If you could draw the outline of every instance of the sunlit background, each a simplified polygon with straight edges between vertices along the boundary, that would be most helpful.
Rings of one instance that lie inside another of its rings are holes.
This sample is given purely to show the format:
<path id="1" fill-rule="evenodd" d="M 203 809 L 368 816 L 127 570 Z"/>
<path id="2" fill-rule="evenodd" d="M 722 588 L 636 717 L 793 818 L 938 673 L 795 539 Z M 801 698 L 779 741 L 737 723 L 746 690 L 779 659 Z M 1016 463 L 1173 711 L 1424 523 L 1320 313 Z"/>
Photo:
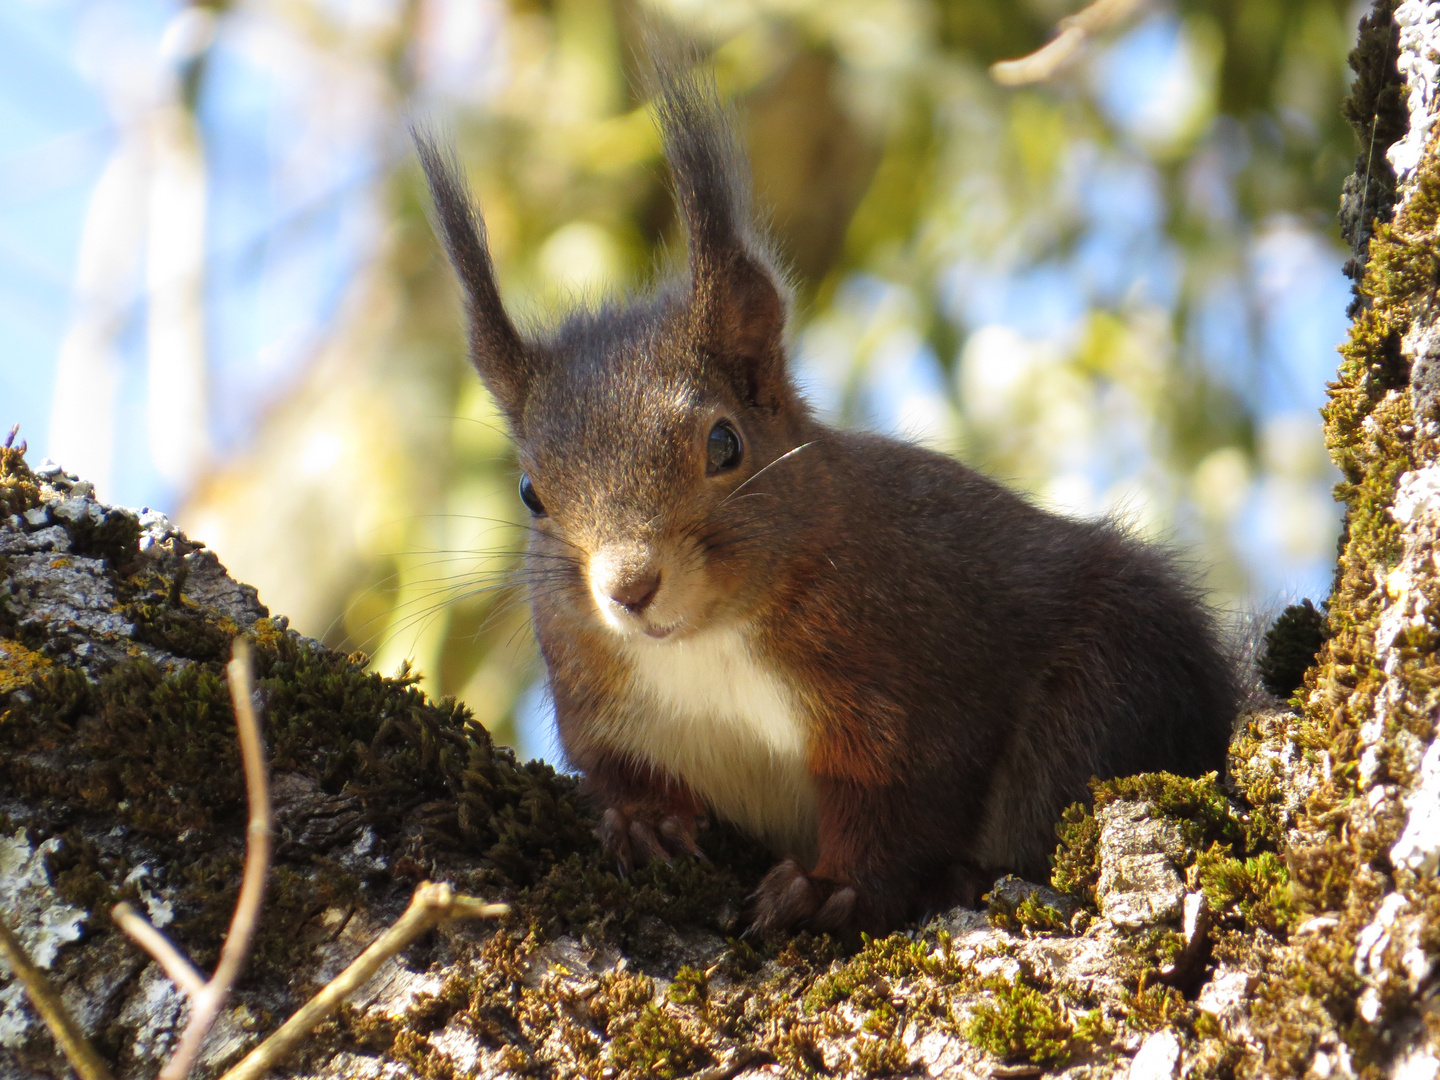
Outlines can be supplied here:
<path id="1" fill-rule="evenodd" d="M 417 118 L 454 136 L 485 212 L 508 303 L 521 320 L 541 320 L 576 299 L 642 287 L 676 241 L 655 131 L 636 82 L 637 50 L 649 25 L 675 29 L 711 58 L 723 94 L 740 104 L 760 198 L 799 289 L 794 355 L 815 401 L 836 420 L 906 435 L 955 453 L 1074 515 L 1115 514 L 1188 552 L 1227 612 L 1259 611 L 1327 593 L 1339 521 L 1317 415 L 1350 299 L 1333 211 L 1357 150 L 1339 111 L 1360 5 L 1332 0 L 1223 0 L 1140 3 L 1045 83 L 1019 89 L 998 85 L 987 65 L 1036 50 L 1080 4 L 1066 0 L 256 0 L 189 6 L 163 0 L 0 0 L 0 422 L 19 422 L 32 450 L 92 479 L 105 500 L 165 510 L 306 634 L 368 653 L 387 674 L 409 657 L 432 692 L 459 695 L 500 738 L 531 754 L 553 752 L 526 611 L 503 578 L 522 542 L 512 457 L 489 400 L 465 364 L 456 290 L 435 248 L 405 125 Z"/>

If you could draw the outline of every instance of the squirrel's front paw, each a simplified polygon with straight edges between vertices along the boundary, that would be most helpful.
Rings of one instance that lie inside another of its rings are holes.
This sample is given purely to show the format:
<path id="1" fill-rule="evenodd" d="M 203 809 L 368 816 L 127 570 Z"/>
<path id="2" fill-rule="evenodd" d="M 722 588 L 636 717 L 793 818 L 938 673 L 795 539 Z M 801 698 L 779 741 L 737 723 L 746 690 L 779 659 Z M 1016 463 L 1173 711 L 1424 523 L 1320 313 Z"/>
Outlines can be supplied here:
<path id="1" fill-rule="evenodd" d="M 844 934 L 861 928 L 861 896 L 855 887 L 812 875 L 793 857 L 788 857 L 769 871 L 750 899 L 750 933 L 790 929 L 803 924 L 811 929 Z"/>
<path id="2" fill-rule="evenodd" d="M 597 832 L 605 850 L 615 857 L 623 875 L 654 860 L 670 863 L 674 858 L 686 855 L 708 861 L 695 839 L 701 819 L 694 815 L 675 814 L 635 816 L 615 807 L 605 810 Z"/>

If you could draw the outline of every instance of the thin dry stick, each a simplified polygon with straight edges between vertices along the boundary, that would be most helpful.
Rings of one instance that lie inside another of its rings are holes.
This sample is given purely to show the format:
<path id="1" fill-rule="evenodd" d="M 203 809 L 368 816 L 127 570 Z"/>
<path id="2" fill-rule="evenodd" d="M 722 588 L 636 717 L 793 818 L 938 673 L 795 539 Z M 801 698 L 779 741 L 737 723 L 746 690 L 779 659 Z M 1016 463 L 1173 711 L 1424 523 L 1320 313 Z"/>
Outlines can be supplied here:
<path id="1" fill-rule="evenodd" d="M 269 1037 L 223 1076 L 220 1080 L 255 1080 L 277 1065 L 294 1046 L 337 1009 L 344 999 L 368 981 L 382 963 L 441 922 L 459 918 L 500 916 L 508 912 L 508 905 L 487 903 L 465 895 L 455 895 L 448 884 L 425 882 L 418 886 L 404 914 L 356 958 L 344 971 L 328 984 Z"/>
<path id="2" fill-rule="evenodd" d="M 51 1032 L 56 1044 L 83 1080 L 112 1080 L 112 1074 L 88 1041 L 42 970 L 35 966 L 4 919 L 0 917 L 0 953 L 24 988 L 32 1004 Z"/>
<path id="3" fill-rule="evenodd" d="M 735 1048 L 722 1063 L 694 1075 L 694 1080 L 729 1080 L 752 1065 L 773 1060 L 773 1055 L 755 1046 L 743 1045 Z"/>
<path id="4" fill-rule="evenodd" d="M 143 946 L 162 967 L 175 985 L 192 999 L 203 992 L 206 980 L 192 964 L 170 943 L 166 937 L 128 904 L 123 902 L 112 908 L 112 918 L 130 936 Z"/>
<path id="5" fill-rule="evenodd" d="M 208 982 L 202 982 L 198 972 L 170 942 L 127 905 L 119 905 L 111 912 L 117 923 L 157 960 L 190 1000 L 190 1015 L 178 1046 L 160 1074 L 160 1080 L 182 1080 L 189 1075 L 206 1035 L 229 993 L 248 954 L 262 902 L 270 861 L 272 817 L 263 742 L 259 722 L 254 710 L 250 650 L 244 638 L 236 638 L 227 674 L 241 749 L 250 812 L 245 863 L 239 897 L 215 972 Z"/>
<path id="6" fill-rule="evenodd" d="M 988 71 L 996 82 L 1008 86 L 1027 85 L 1048 80 L 1077 53 L 1087 38 L 1126 19 L 1143 4 L 1146 0 L 1096 0 L 1079 12 L 1059 20 L 1060 35 L 1036 51 L 1021 58 L 993 63 Z"/>

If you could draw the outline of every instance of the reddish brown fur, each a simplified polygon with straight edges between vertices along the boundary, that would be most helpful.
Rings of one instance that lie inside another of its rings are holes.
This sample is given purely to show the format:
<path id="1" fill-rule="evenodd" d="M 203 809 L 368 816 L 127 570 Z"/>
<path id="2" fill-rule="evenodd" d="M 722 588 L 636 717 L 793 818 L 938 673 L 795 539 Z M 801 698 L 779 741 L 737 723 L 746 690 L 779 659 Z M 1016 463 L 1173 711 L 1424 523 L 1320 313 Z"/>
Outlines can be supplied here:
<path id="1" fill-rule="evenodd" d="M 1236 678 L 1207 613 L 1167 555 L 1111 526 L 1050 515 L 950 458 L 887 438 L 834 431 L 815 420 L 789 379 L 784 343 L 785 291 L 750 223 L 746 184 L 729 129 L 703 85 L 672 72 L 661 91 L 660 118 L 689 240 L 689 273 L 630 304 L 575 313 L 545 340 L 520 341 L 500 305 L 480 225 L 451 166 L 420 140 L 445 240 L 467 289 L 475 364 L 508 417 L 524 469 L 547 513 L 536 518 L 528 565 L 536 633 L 547 665 L 561 741 L 604 813 L 601 836 L 622 865 L 695 851 L 695 822 L 706 813 L 748 814 L 778 835 L 781 857 L 813 847 L 814 866 L 785 856 L 759 887 L 753 918 L 760 928 L 884 929 L 931 906 L 974 898 L 989 873 L 1044 874 L 1060 810 L 1088 796 L 1088 779 L 1153 769 L 1195 774 L 1221 767 L 1237 700 Z M 741 437 L 744 459 L 719 471 L 707 465 L 708 441 L 723 421 Z M 659 583 L 651 606 L 632 612 L 618 601 L 652 578 Z"/>

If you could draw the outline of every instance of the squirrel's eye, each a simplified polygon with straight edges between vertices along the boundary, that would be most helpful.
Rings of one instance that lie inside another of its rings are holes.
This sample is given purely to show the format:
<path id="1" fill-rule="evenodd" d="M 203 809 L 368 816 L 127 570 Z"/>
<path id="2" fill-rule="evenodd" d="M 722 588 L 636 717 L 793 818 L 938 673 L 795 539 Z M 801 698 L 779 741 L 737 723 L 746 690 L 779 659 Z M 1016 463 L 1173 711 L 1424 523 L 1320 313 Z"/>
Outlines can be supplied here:
<path id="1" fill-rule="evenodd" d="M 522 473 L 519 484 L 519 493 L 522 500 L 532 514 L 537 517 L 543 517 L 547 515 L 547 511 L 535 490 L 528 474 Z"/>
<path id="2" fill-rule="evenodd" d="M 712 474 L 733 469 L 740 464 L 743 454 L 742 442 L 738 433 L 729 421 L 721 420 L 714 425 L 709 434 L 707 441 L 707 472 Z"/>

